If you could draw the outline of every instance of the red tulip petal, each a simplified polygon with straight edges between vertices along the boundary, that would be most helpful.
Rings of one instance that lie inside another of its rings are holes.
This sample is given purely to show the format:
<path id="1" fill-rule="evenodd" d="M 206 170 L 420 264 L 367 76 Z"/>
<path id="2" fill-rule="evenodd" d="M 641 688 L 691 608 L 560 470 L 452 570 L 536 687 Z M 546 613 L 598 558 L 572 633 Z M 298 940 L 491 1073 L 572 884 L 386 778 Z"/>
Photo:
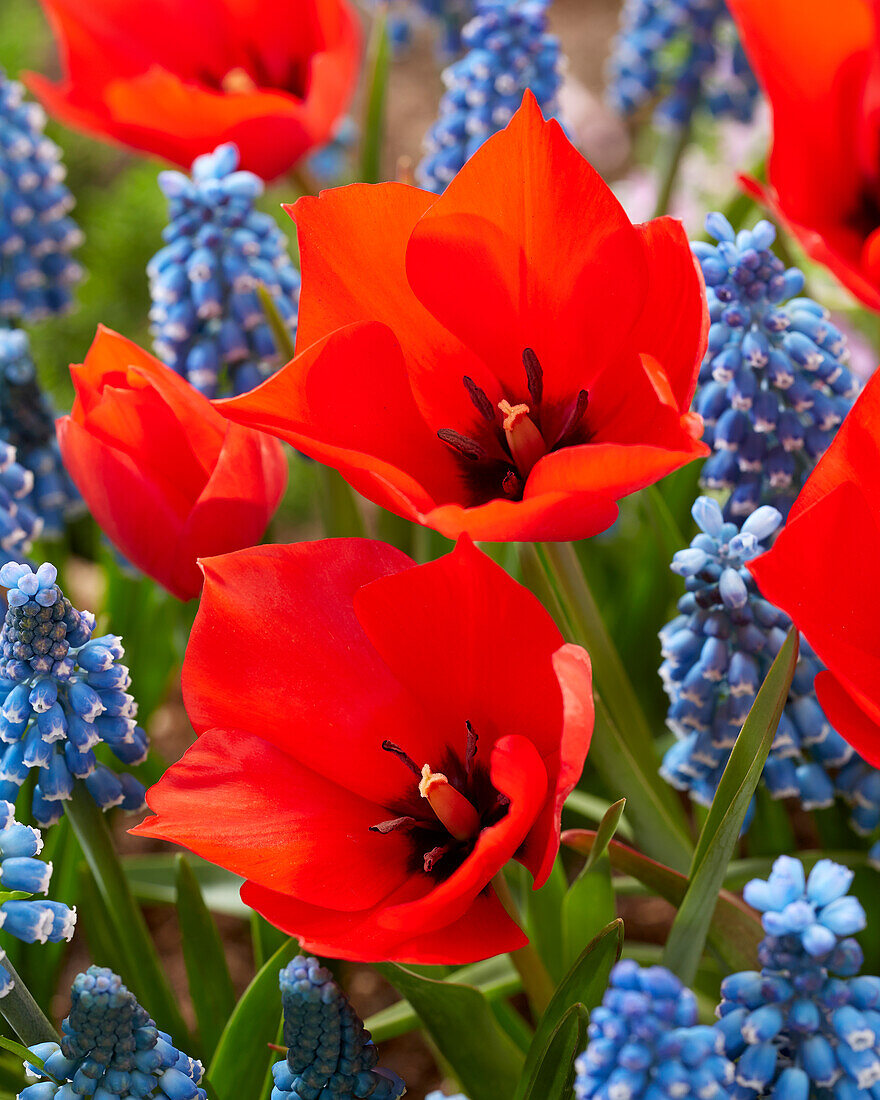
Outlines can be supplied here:
<path id="1" fill-rule="evenodd" d="M 548 793 L 547 775 L 537 748 L 529 737 L 515 734 L 502 737 L 492 746 L 489 769 L 493 787 L 511 801 L 507 813 L 497 824 L 482 830 L 471 853 L 460 867 L 428 893 L 418 899 L 394 905 L 391 899 L 377 912 L 378 926 L 403 934 L 416 932 L 422 934 L 443 927 L 464 916 L 476 898 L 522 845 L 540 812 Z"/>
<path id="2" fill-rule="evenodd" d="M 571 144 L 556 121 L 545 122 L 534 97 L 529 92 L 507 128 L 486 140 L 414 228 L 406 254 L 406 274 L 417 296 L 466 346 L 474 349 L 499 379 L 511 400 L 527 395 L 521 356 L 525 347 L 534 349 L 544 368 L 544 389 L 549 401 L 568 401 L 629 344 L 629 335 L 641 312 L 647 288 L 647 264 L 642 240 L 606 184 Z M 436 364 L 423 362 L 413 380 L 419 406 L 427 410 L 438 404 Z"/>
<path id="3" fill-rule="evenodd" d="M 202 561 L 206 582 L 184 662 L 183 685 L 185 705 L 196 730 L 240 728 L 245 712 L 251 728 L 309 768 L 357 793 L 386 805 L 400 796 L 403 765 L 380 747 L 385 739 L 396 741 L 418 729 L 431 740 L 431 714 L 419 708 L 376 653 L 356 617 L 351 603 L 356 590 L 379 577 L 411 568 L 412 561 L 393 547 L 363 539 L 340 539 L 284 546 L 260 547 Z"/>
<path id="4" fill-rule="evenodd" d="M 346 473 L 362 469 L 372 471 L 403 491 L 416 509 L 429 510 L 436 499 L 454 497 L 460 490 L 460 473 L 451 451 L 429 429 L 415 405 L 399 345 L 388 327 L 377 323 L 358 323 L 344 327 L 298 354 L 294 360 L 253 391 L 216 406 L 228 418 L 278 435 L 315 458 L 329 462 Z M 366 493 L 374 499 L 375 489 Z"/>
<path id="5" fill-rule="evenodd" d="M 649 282 L 644 308 L 631 338 L 631 344 L 638 353 L 647 353 L 657 361 L 670 383 L 679 411 L 686 412 L 690 407 L 696 387 L 699 369 L 707 342 L 709 318 L 701 269 L 691 251 L 687 234 L 679 221 L 665 216 L 636 227 L 643 237 L 649 262 Z"/>
<path id="6" fill-rule="evenodd" d="M 536 889 L 543 885 L 550 873 L 559 848 L 561 814 L 565 800 L 577 784 L 582 774 L 594 727 L 595 711 L 593 699 L 591 662 L 588 653 L 578 645 L 566 644 L 554 653 L 552 661 L 563 694 L 564 716 L 563 734 L 557 757 L 544 759 L 550 777 L 557 776 L 555 798 L 547 801 L 517 857 L 533 874 Z"/>
<path id="7" fill-rule="evenodd" d="M 144 478 L 135 461 L 129 457 L 99 442 L 69 416 L 58 419 L 56 427 L 64 465 L 86 502 L 92 515 L 113 544 L 139 569 L 154 578 L 181 600 L 187 600 L 197 595 L 201 587 L 201 576 L 194 560 L 187 562 L 175 560 L 174 553 L 182 528 L 181 519 L 153 484 Z"/>
<path id="8" fill-rule="evenodd" d="M 518 948 L 527 942 L 525 935 L 508 915 L 493 892 L 485 892 L 476 898 L 465 916 L 446 927 L 404 940 L 387 930 L 379 928 L 375 921 L 375 909 L 356 914 L 342 913 L 304 904 L 287 896 L 247 882 L 241 889 L 242 901 L 283 931 L 298 938 L 303 951 L 336 958 L 370 962 L 391 961 L 406 963 L 444 964 L 465 964 Z"/>
<path id="9" fill-rule="evenodd" d="M 875 768 L 880 766 L 880 706 L 843 682 L 829 670 L 822 670 L 816 676 L 814 684 L 818 699 L 830 723 L 855 749 L 864 760 Z"/>
<path id="10" fill-rule="evenodd" d="M 354 610 L 366 636 L 396 679 L 435 717 L 433 745 L 424 731 L 400 731 L 399 744 L 413 755 L 410 737 L 425 756 L 416 761 L 440 769 L 448 745 L 460 746 L 462 758 L 466 742 L 466 721 L 470 721 L 478 737 L 478 759 L 485 759 L 497 738 L 520 731 L 532 739 L 543 757 L 558 753 L 563 717 L 561 689 L 550 659 L 564 642 L 560 632 L 537 598 L 463 537 L 453 552 L 425 565 L 376 580 L 354 593 Z"/>
<path id="11" fill-rule="evenodd" d="M 467 508 L 457 504 L 438 506 L 424 515 L 421 521 L 452 540 L 465 533 L 476 541 L 566 541 L 585 538 L 608 529 L 617 519 L 618 507 L 611 495 L 601 496 L 594 492 L 578 493 L 564 488 L 556 491 L 532 494 L 527 486 L 525 499 L 518 502 L 496 499 L 480 506 Z"/>
<path id="12" fill-rule="evenodd" d="M 307 769 L 273 745 L 252 734 L 227 729 L 206 731 L 148 792 L 147 801 L 154 814 L 130 832 L 170 841 L 265 887 L 295 894 L 302 902 L 319 905 L 328 901 L 328 868 L 332 867 L 332 900 L 335 908 L 354 912 L 377 904 L 410 879 L 411 844 L 403 831 L 381 835 L 369 829 L 389 817 L 387 809 L 366 798 L 362 798 Z M 208 797 L 214 809 L 205 812 Z"/>

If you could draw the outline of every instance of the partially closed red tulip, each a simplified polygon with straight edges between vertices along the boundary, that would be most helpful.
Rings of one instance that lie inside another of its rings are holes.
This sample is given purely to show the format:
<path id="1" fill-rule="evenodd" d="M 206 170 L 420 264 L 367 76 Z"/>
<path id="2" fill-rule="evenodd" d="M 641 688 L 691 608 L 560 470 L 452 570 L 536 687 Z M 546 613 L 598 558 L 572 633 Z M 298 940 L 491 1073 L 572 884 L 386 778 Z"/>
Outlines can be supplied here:
<path id="1" fill-rule="evenodd" d="M 71 414 L 57 421 L 58 438 L 64 463 L 97 522 L 125 557 L 183 601 L 197 596 L 203 583 L 196 559 L 253 545 L 260 540 L 286 486 L 287 464 L 279 441 L 224 420 L 207 399 L 169 368 L 123 337 L 101 326 L 83 364 L 70 366 L 76 397 Z"/>
<path id="2" fill-rule="evenodd" d="M 392 546 L 364 539 L 339 539 L 295 545 L 260 547 L 204 561 L 205 587 L 183 666 L 184 701 L 199 739 L 147 794 L 155 815 L 133 831 L 177 843 L 247 878 L 242 900 L 301 942 L 302 949 L 339 958 L 461 964 L 516 948 L 526 939 L 495 893 L 491 881 L 511 858 L 525 864 L 539 885 L 547 879 L 558 851 L 561 805 L 580 777 L 594 724 L 590 664 L 586 651 L 565 641 L 538 600 L 465 539 L 438 561 L 418 566 Z"/>
<path id="3" fill-rule="evenodd" d="M 700 442 L 701 420 L 689 411 L 709 324 L 703 284 L 681 224 L 666 217 L 635 227 L 601 178 L 572 146 L 556 121 L 545 122 L 531 93 L 506 129 L 487 140 L 440 196 L 398 183 L 344 186 L 301 201 L 291 211 L 298 225 L 303 279 L 297 340 L 303 353 L 258 389 L 221 406 L 226 416 L 285 438 L 302 451 L 337 468 L 359 491 L 392 511 L 454 537 L 463 532 L 484 540 L 565 540 L 593 535 L 614 523 L 620 499 L 708 452 Z"/>
<path id="4" fill-rule="evenodd" d="M 876 2 L 859 0 L 728 0 L 748 57 L 770 101 L 773 113 L 773 145 L 768 164 L 768 186 L 747 180 L 749 189 L 781 217 L 811 257 L 829 268 L 851 292 L 872 309 L 880 311 L 880 51 Z"/>
<path id="5" fill-rule="evenodd" d="M 270 180 L 286 171 L 311 149 L 327 142 L 354 93 L 360 65 L 361 37 L 357 15 L 346 0 L 41 0 L 57 37 L 65 79 L 57 85 L 34 73 L 25 80 L 50 113 L 69 125 L 163 157 L 187 168 L 196 156 L 233 141 L 241 152 L 241 167 Z"/>
<path id="6" fill-rule="evenodd" d="M 817 675 L 815 683 L 818 698 L 831 724 L 871 765 L 880 766 L 880 520 L 880 372 L 870 380 L 794 504 L 787 523 L 771 550 L 749 564 L 763 595 L 787 612 L 828 668 Z"/>

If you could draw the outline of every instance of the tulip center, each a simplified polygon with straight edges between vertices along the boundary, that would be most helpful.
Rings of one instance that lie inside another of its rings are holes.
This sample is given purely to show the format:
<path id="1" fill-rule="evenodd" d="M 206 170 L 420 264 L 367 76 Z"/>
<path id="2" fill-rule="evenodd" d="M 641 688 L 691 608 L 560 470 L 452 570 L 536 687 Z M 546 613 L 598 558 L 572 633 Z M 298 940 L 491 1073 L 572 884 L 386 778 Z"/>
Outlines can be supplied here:
<path id="1" fill-rule="evenodd" d="M 526 347 L 522 355 L 529 400 L 513 403 L 505 397 L 494 405 L 484 390 L 469 376 L 464 376 L 462 384 L 481 418 L 467 433 L 449 428 L 440 429 L 436 434 L 457 456 L 476 505 L 498 497 L 521 501 L 527 479 L 537 462 L 547 454 L 562 448 L 587 442 L 589 438 L 585 417 L 589 401 L 588 390 L 582 389 L 568 402 L 549 402 L 544 398 L 543 369 L 534 350 Z"/>
<path id="2" fill-rule="evenodd" d="M 383 834 L 405 830 L 412 842 L 414 866 L 444 879 L 458 868 L 471 852 L 482 829 L 497 823 L 507 812 L 508 800 L 494 789 L 485 766 L 477 760 L 477 735 L 469 721 L 463 760 L 449 749 L 444 756 L 442 772 L 426 763 L 420 768 L 402 748 L 387 740 L 382 743 L 383 750 L 397 756 L 414 778 L 401 798 L 387 807 L 398 815 L 371 827 L 371 831 Z"/>

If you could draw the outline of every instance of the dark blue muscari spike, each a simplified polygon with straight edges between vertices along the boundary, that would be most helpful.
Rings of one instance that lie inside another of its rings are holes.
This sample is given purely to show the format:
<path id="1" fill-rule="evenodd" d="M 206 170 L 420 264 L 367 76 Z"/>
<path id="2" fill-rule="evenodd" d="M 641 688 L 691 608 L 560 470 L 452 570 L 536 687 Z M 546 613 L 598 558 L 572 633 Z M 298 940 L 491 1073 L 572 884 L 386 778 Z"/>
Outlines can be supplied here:
<path id="1" fill-rule="evenodd" d="M 741 727 L 791 624 L 786 615 L 762 598 L 745 564 L 766 549 L 765 541 L 782 525 L 782 515 L 769 505 L 760 507 L 741 524 L 725 520 L 719 504 L 708 497 L 700 497 L 692 510 L 700 531 L 688 549 L 676 553 L 671 569 L 685 578 L 687 591 L 678 603 L 679 615 L 661 630 L 663 663 L 659 672 L 670 700 L 667 722 L 678 739 L 665 755 L 660 772 L 666 780 L 704 805 L 710 803 Z M 805 809 L 828 807 L 838 794 L 850 804 L 852 825 L 866 835 L 880 826 L 880 772 L 866 764 L 829 724 L 815 696 L 813 681 L 822 666 L 805 640 L 801 639 L 800 656 L 788 700 L 763 772 L 763 781 L 772 798 L 797 798 Z"/>
<path id="2" fill-rule="evenodd" d="M 35 572 L 27 565 L 8 563 L 0 569 L 0 584 L 7 588 L 8 607 L 0 637 L 0 797 L 14 802 L 25 779 L 34 768 L 38 776 L 32 799 L 32 815 L 42 827 L 59 821 L 76 781 L 82 780 L 91 797 L 104 810 L 117 805 L 134 812 L 145 808 L 145 788 L 132 774 L 118 773 L 96 759 L 93 749 L 103 742 L 122 765 L 143 763 L 148 751 L 146 734 L 136 721 L 137 705 L 127 690 L 131 683 L 120 638 L 112 635 L 94 637 L 95 616 L 75 609 L 57 586 L 55 568 L 46 562 Z"/>
<path id="3" fill-rule="evenodd" d="M 30 1076 L 40 1079 L 20 1092 L 18 1100 L 77 1100 L 81 1097 L 132 1100 L 206 1100 L 208 1093 L 199 1085 L 204 1072 L 201 1064 L 174 1047 L 171 1037 L 159 1030 L 135 997 L 110 969 L 93 966 L 74 979 L 70 1015 L 62 1022 L 62 1043 L 46 1042 L 28 1048 L 44 1062 L 45 1074 L 33 1064 L 25 1063 Z"/>
<path id="4" fill-rule="evenodd" d="M 441 60 L 457 57 L 462 52 L 462 30 L 474 13 L 474 0 L 392 0 L 386 4 L 388 21 L 388 32 L 393 49 L 399 53 L 411 44 L 414 30 L 421 24 L 428 24 L 439 32 L 437 51 Z M 369 0 L 371 7 L 378 7 L 378 0 Z"/>
<path id="5" fill-rule="evenodd" d="M 849 355 L 844 335 L 828 320 L 828 312 L 810 298 L 799 297 L 805 283 L 802 271 L 785 266 L 770 250 L 777 230 L 766 220 L 736 234 L 722 214 L 709 214 L 705 225 L 718 244 L 693 243 L 705 279 L 711 320 L 708 348 L 701 367 L 694 407 L 705 423 L 703 439 L 714 451 L 703 467 L 702 485 L 730 493 L 724 512 L 731 518 L 747 516 L 761 504 L 771 503 L 785 514 L 851 406 L 860 386 L 846 365 Z"/>
<path id="6" fill-rule="evenodd" d="M 64 182 L 65 172 L 59 148 L 44 133 L 45 115 L 40 105 L 25 100 L 22 85 L 8 78 L 0 68 L 0 320 L 31 323 L 67 310 L 71 302 L 71 289 L 81 277 L 82 270 L 69 254 L 82 242 L 82 232 L 68 215 L 75 202 Z"/>
<path id="7" fill-rule="evenodd" d="M 527 88 L 533 93 L 546 117 L 554 116 L 558 110 L 557 95 L 561 82 L 561 53 L 558 39 L 547 31 L 547 0 L 477 0 L 474 18 L 464 27 L 463 40 L 467 53 L 444 71 L 443 78 L 447 89 L 440 102 L 438 118 L 425 137 L 425 154 L 416 171 L 417 182 L 426 189 L 439 194 L 486 139 L 506 126 L 520 105 Z"/>
<path id="8" fill-rule="evenodd" d="M 18 463 L 15 448 L 7 443 L 0 441 L 0 563 L 21 561 L 27 558 L 31 542 L 38 537 L 42 529 L 42 522 L 32 509 L 33 473 Z"/>
<path id="9" fill-rule="evenodd" d="M 722 981 L 717 1029 L 724 1037 L 726 1054 L 736 1063 L 736 1100 L 754 1100 L 767 1095 L 777 1100 L 807 1100 L 824 1097 L 849 1100 L 874 1096 L 880 1084 L 880 978 L 859 975 L 863 959 L 861 948 L 851 936 L 865 928 L 865 913 L 857 899 L 847 895 L 854 874 L 850 870 L 825 858 L 816 863 L 807 878 L 801 860 L 783 856 L 776 860 L 768 880 L 754 880 L 745 886 L 744 899 L 760 911 L 766 936 L 759 948 L 760 971 L 735 972 Z"/>
<path id="10" fill-rule="evenodd" d="M 629 116 L 650 102 L 657 101 L 656 116 L 661 122 L 678 126 L 687 123 L 696 109 L 705 107 L 712 115 L 750 122 L 760 90 L 743 51 L 725 0 L 625 0 L 621 24 L 608 66 L 608 99 L 617 110 Z"/>
<path id="11" fill-rule="evenodd" d="M 238 170 L 239 156 L 236 146 L 228 143 L 194 160 L 191 177 L 173 170 L 159 174 L 159 185 L 168 199 L 170 222 L 163 235 L 167 243 L 147 265 L 153 304 L 150 314 L 156 354 L 207 397 L 244 393 L 262 382 L 285 361 L 286 354 L 278 345 L 258 295 L 258 286 L 265 286 L 293 340 L 301 279 L 287 252 L 287 240 L 273 217 L 255 209 L 255 201 L 263 190 L 262 182 L 254 173 Z"/>
<path id="12" fill-rule="evenodd" d="M 590 1014 L 589 1044 L 576 1063 L 575 1097 L 585 1100 L 727 1100 L 733 1079 L 733 1067 L 723 1053 L 722 1036 L 712 1027 L 698 1025 L 696 997 L 673 973 L 661 966 L 642 968 L 629 959 L 615 965 L 601 1005 Z"/>
<path id="13" fill-rule="evenodd" d="M 55 432 L 55 412 L 49 399 L 40 387 L 27 336 L 23 330 L 0 327 L 0 438 L 16 449 L 17 459 L 32 475 L 32 490 L 25 503 L 30 512 L 40 518 L 42 537 L 59 538 L 64 530 L 65 521 L 82 510 L 82 500 L 63 466 Z M 23 555 L 9 554 L 18 561 Z"/>
<path id="14" fill-rule="evenodd" d="M 280 974 L 284 1022 L 284 1042 L 288 1049 L 287 1059 L 273 1065 L 274 1086 L 270 1100 L 361 1100 L 397 1100 L 406 1092 L 404 1082 L 391 1071 L 377 1067 L 378 1053 L 362 1023 L 330 972 L 322 967 L 316 958 L 297 956 Z"/>

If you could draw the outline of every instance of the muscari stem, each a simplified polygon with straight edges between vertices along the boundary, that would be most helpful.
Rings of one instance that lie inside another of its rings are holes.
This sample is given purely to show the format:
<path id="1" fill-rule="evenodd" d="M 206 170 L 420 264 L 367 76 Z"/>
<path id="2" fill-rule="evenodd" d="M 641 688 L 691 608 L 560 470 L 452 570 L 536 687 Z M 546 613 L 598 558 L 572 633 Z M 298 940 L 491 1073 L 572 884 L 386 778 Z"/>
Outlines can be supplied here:
<path id="1" fill-rule="evenodd" d="M 121 953 L 128 964 L 129 973 L 121 976 L 164 1031 L 170 1032 L 183 1050 L 192 1043 L 189 1034 L 169 985 L 142 913 L 132 894 L 103 813 L 91 798 L 81 781 L 76 781 L 71 799 L 66 804 L 66 813 L 94 878 L 110 924 L 114 930 Z"/>
<path id="2" fill-rule="evenodd" d="M 653 217 L 660 217 L 668 213 L 672 197 L 679 175 L 684 155 L 690 142 L 692 134 L 692 123 L 690 115 L 687 121 L 678 128 L 664 147 L 665 158 L 658 186 L 658 193 L 654 210 Z"/>
<path id="3" fill-rule="evenodd" d="M 521 978 L 523 986 L 536 1020 L 540 1019 L 553 997 L 555 990 L 554 984 L 543 962 L 532 944 L 528 944 L 508 954 Z M 499 899 L 510 916 L 521 928 L 522 920 L 518 907 L 502 870 L 493 877 L 492 884 Z"/>
<path id="4" fill-rule="evenodd" d="M 46 1042 L 59 1042 L 59 1036 L 52 1024 L 44 1014 L 8 959 L 3 960 L 3 966 L 9 973 L 14 983 L 12 988 L 0 1001 L 0 1012 L 18 1036 L 22 1043 L 27 1047 Z"/>

